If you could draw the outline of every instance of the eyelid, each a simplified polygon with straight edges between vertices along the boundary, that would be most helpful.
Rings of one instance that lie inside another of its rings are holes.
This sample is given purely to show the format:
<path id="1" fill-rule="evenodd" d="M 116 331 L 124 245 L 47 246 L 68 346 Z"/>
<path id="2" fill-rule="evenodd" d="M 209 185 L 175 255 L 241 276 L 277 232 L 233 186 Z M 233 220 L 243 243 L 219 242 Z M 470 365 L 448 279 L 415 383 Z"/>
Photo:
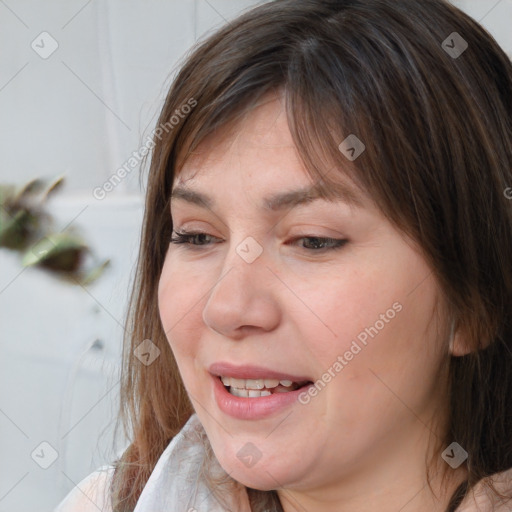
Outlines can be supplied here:
<path id="1" fill-rule="evenodd" d="M 349 241 L 347 238 L 336 238 L 305 233 L 291 238 L 288 240 L 287 245 L 296 246 L 296 242 L 303 240 L 319 240 L 323 243 L 332 244 L 328 247 L 316 248 L 311 248 L 301 247 L 306 253 L 317 254 L 319 255 L 340 249 L 346 245 Z M 220 238 L 206 232 L 193 230 L 191 231 L 181 229 L 173 231 L 174 236 L 171 236 L 170 244 L 183 244 L 185 249 L 197 251 L 201 250 L 202 247 L 207 248 L 212 245 L 221 243 L 217 241 L 217 242 L 202 244 L 194 244 L 189 242 L 197 236 L 203 236 L 222 241 Z"/>
<path id="2" fill-rule="evenodd" d="M 325 227 L 317 225 L 309 225 L 300 223 L 300 225 L 284 226 L 279 227 L 273 226 L 270 230 L 280 239 L 301 237 L 338 239 L 347 238 L 346 232 L 337 229 Z M 179 223 L 173 224 L 173 231 L 185 234 L 203 234 L 218 238 L 222 237 L 218 230 L 212 227 L 210 223 L 202 221 L 186 220 Z M 208 225 L 206 227 L 200 226 L 196 227 L 195 222 Z M 193 223 L 193 227 L 188 227 L 188 223 Z"/>

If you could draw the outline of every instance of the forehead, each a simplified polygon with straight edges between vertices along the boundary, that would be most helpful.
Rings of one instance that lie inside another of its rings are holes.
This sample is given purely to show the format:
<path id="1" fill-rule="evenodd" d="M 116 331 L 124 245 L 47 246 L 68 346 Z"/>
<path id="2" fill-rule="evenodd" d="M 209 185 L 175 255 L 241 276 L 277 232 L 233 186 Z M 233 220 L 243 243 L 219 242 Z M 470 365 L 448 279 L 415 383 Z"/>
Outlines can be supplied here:
<path id="1" fill-rule="evenodd" d="M 282 99 L 274 94 L 265 96 L 239 118 L 227 123 L 204 138 L 193 152 L 184 162 L 179 160 L 176 174 L 177 182 L 194 177 L 203 167 L 212 167 L 216 161 L 220 160 L 235 147 L 237 153 L 250 152 L 257 148 L 269 151 L 280 148 L 295 151 L 295 144 L 289 130 L 285 107 Z"/>
<path id="2" fill-rule="evenodd" d="M 304 166 L 290 132 L 283 99 L 274 95 L 266 97 L 235 123 L 230 124 L 205 138 L 194 153 L 185 160 L 175 177 L 171 195 L 171 204 L 177 200 L 213 208 L 215 201 L 215 193 L 239 185 L 246 190 L 248 195 L 264 195 L 262 206 L 268 210 L 278 210 L 286 206 L 294 206 L 318 199 L 339 200 L 359 209 L 369 204 L 369 197 L 339 168 L 325 169 L 324 177 L 328 175 L 327 180 L 322 180 L 320 175 L 315 180 Z"/>

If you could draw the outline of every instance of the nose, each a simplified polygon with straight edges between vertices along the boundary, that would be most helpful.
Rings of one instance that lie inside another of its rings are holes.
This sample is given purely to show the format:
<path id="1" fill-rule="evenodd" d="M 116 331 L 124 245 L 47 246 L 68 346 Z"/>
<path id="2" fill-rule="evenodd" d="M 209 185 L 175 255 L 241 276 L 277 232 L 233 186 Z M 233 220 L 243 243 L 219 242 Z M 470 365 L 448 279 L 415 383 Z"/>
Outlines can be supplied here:
<path id="1" fill-rule="evenodd" d="M 203 310 L 202 316 L 205 324 L 209 327 L 225 337 L 239 340 L 249 333 L 259 331 L 267 332 L 276 328 L 281 318 L 281 311 L 276 293 L 280 282 L 269 268 L 264 253 L 250 263 L 246 261 L 236 252 L 234 248 L 230 248 L 230 255 L 225 260 L 219 278 L 211 291 Z"/>

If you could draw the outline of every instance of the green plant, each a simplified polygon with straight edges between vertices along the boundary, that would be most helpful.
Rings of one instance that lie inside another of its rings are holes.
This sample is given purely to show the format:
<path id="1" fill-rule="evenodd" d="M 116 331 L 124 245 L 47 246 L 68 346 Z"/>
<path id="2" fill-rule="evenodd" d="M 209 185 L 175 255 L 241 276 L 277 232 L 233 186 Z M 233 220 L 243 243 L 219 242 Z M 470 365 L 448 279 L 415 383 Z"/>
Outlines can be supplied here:
<path id="1" fill-rule="evenodd" d="M 84 285 L 93 282 L 100 276 L 109 264 L 110 260 L 99 262 L 78 231 L 71 227 L 59 232 L 55 229 L 52 217 L 45 209 L 45 204 L 49 197 L 62 187 L 65 178 L 59 177 L 49 182 L 42 179 L 34 179 L 21 186 L 6 184 L 0 186 L 0 247 L 18 252 L 21 256 L 21 263 L 24 267 L 35 266 L 48 270 L 54 275 Z"/>

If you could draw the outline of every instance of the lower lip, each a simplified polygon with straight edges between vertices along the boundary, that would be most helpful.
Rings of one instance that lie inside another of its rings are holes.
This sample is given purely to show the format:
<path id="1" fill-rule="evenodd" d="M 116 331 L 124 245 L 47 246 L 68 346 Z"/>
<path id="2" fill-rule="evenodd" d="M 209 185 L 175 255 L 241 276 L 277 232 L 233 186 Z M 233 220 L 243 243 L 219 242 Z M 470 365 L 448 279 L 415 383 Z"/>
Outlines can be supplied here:
<path id="1" fill-rule="evenodd" d="M 238 419 L 249 420 L 254 420 L 268 417 L 277 412 L 282 410 L 296 402 L 300 394 L 307 390 L 309 386 L 304 386 L 296 390 L 282 393 L 274 393 L 267 396 L 248 398 L 235 396 L 228 392 L 218 376 L 212 376 L 215 399 L 220 410 L 228 415 Z"/>

